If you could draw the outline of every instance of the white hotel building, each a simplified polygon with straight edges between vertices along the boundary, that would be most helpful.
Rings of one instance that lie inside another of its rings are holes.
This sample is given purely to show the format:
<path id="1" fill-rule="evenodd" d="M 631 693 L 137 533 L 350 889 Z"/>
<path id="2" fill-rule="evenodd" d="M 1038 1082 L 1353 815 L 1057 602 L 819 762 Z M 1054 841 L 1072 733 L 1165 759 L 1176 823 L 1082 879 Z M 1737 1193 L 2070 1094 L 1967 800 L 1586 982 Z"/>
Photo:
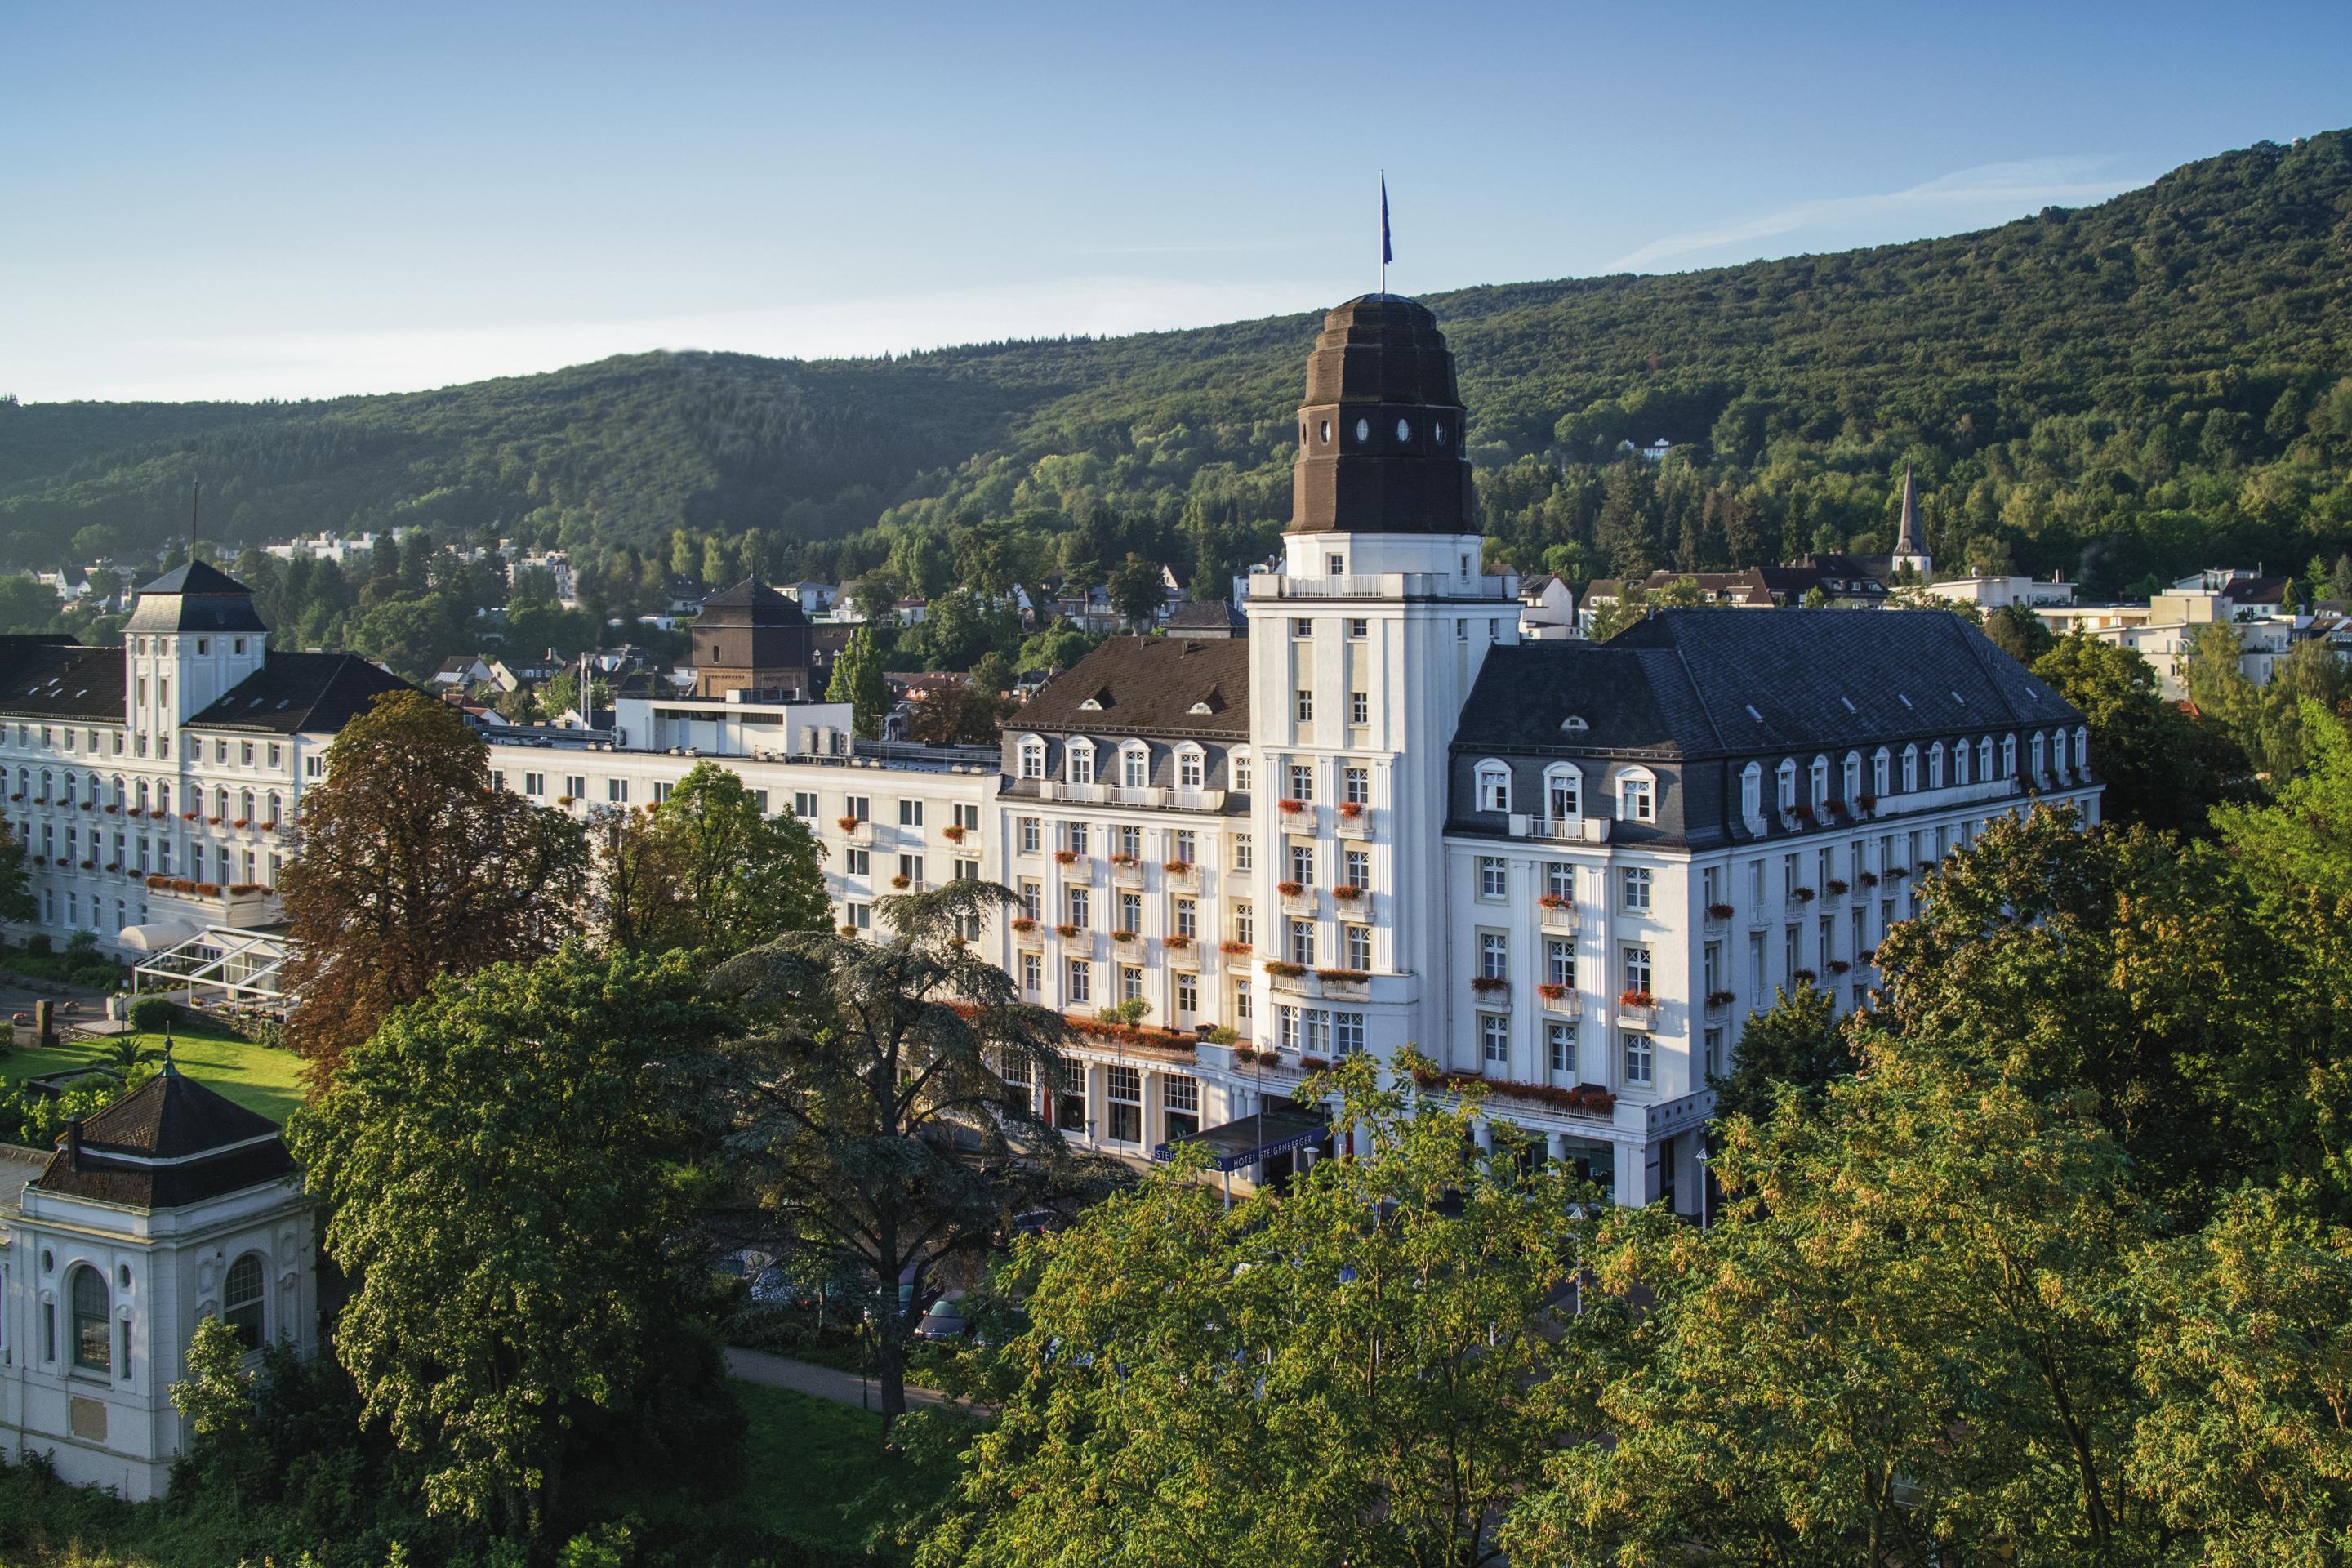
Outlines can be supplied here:
<path id="1" fill-rule="evenodd" d="M 851 743 L 845 707 L 810 701 L 805 616 L 781 595 L 751 584 L 721 597 L 696 627 L 696 696 L 624 700 L 614 735 L 592 747 L 499 739 L 493 762 L 507 787 L 570 809 L 655 800 L 700 758 L 715 756 L 816 829 L 842 922 L 864 930 L 893 888 L 977 876 L 1013 888 L 1021 909 L 983 939 L 1031 998 L 1080 1020 L 1130 996 L 1150 1004 L 1147 1028 L 1083 1037 L 1063 1083 L 1035 1086 L 1042 1108 L 1077 1139 L 1141 1158 L 1171 1137 L 1202 1131 L 1242 1175 L 1290 1164 L 1260 1150 L 1316 1141 L 1320 1118 L 1290 1100 L 1302 1074 L 1341 1052 L 1418 1047 L 1449 1075 L 1487 1085 L 1486 1111 L 1637 1203 L 1663 1197 L 1694 1211 L 1708 1070 L 1727 1065 L 1747 1012 L 1808 973 L 1849 1005 L 1863 996 L 1885 926 L 1907 915 L 1916 873 L 2033 797 L 2098 810 L 2081 715 L 1956 616 L 1927 611 L 1666 612 L 1606 643 L 1521 643 L 1515 579 L 1483 574 L 1452 359 L 1427 310 L 1398 296 L 1368 296 L 1332 311 L 1309 359 L 1291 525 L 1280 570 L 1249 578 L 1245 635 L 1115 638 L 1045 689 L 1005 729 L 1001 752 Z M 1211 1024 L 1238 1032 L 1234 1047 L 1195 1039 Z"/>

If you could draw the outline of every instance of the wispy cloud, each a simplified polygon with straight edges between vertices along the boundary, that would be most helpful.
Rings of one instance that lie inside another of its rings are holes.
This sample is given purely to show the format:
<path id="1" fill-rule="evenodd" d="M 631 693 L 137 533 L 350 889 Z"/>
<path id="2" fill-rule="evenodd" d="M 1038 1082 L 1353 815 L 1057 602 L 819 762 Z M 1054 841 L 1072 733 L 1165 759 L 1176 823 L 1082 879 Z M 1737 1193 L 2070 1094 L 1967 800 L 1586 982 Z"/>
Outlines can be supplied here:
<path id="1" fill-rule="evenodd" d="M 146 375 L 26 393 L 41 400 L 82 397 L 120 400 L 295 398 L 418 390 L 494 377 L 530 374 L 651 349 L 704 349 L 805 358 L 869 355 L 1011 338 L 1119 334 L 1203 325 L 1303 309 L 1329 291 L 1314 280 L 1218 284 L 1102 275 L 1002 286 L 853 298 L 729 312 L 610 321 L 530 322 L 478 327 L 425 326 L 162 339 L 131 345 Z"/>
<path id="2" fill-rule="evenodd" d="M 2110 159 L 2072 156 L 1991 163 L 1957 172 L 1905 190 L 1797 202 L 1748 218 L 1727 220 L 1657 238 L 1610 264 L 1606 271 L 1668 270 L 1668 265 L 1698 266 L 1855 243 L 1856 231 L 1883 228 L 1888 240 L 1953 231 L 2030 212 L 2042 206 L 2100 201 L 2147 183 L 2152 176 L 2107 174 Z M 1761 244 L 1811 236 L 1816 243 Z"/>

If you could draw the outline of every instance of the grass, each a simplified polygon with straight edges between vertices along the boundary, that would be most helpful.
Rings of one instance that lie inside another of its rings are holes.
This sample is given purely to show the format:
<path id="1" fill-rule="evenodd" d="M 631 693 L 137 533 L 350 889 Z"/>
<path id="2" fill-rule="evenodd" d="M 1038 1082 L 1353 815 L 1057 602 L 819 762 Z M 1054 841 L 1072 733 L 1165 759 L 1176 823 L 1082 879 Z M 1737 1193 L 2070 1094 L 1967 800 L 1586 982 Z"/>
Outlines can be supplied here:
<path id="1" fill-rule="evenodd" d="M 300 1059 L 289 1051 L 256 1045 L 200 1027 L 184 1030 L 173 1028 L 173 1058 L 180 1070 L 234 1101 L 280 1124 L 301 1100 Z M 11 1083 L 37 1075 L 80 1066 L 100 1066 L 110 1060 L 116 1039 L 70 1041 L 50 1047 L 14 1051 L 0 1060 L 0 1082 Z M 147 1033 L 137 1037 L 144 1044 L 160 1048 L 163 1036 Z"/>
<path id="2" fill-rule="evenodd" d="M 955 1473 L 954 1462 L 942 1455 L 928 1458 L 885 1450 L 880 1415 L 786 1389 L 739 1381 L 733 1386 L 749 1421 L 744 1448 L 745 1484 L 737 1504 L 754 1522 L 788 1538 L 813 1545 L 856 1551 L 887 1504 L 913 1512 L 943 1496 Z M 886 1547 L 879 1560 L 895 1561 L 895 1553 Z"/>

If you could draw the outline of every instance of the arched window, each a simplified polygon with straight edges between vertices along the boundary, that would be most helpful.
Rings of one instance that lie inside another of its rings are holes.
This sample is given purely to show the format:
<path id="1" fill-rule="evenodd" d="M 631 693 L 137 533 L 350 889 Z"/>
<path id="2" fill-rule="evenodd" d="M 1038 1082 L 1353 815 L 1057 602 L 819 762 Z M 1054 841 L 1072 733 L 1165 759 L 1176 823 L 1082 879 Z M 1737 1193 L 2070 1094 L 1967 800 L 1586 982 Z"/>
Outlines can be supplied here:
<path id="1" fill-rule="evenodd" d="M 225 1324 L 234 1332 L 248 1351 L 260 1348 L 265 1331 L 265 1269 L 258 1253 L 247 1253 L 236 1260 L 228 1269 L 224 1285 L 222 1318 Z"/>
<path id="2" fill-rule="evenodd" d="M 1475 788 L 1476 810 L 1507 814 L 1511 809 L 1510 773 L 1507 766 L 1499 761 L 1490 760 L 1479 763 L 1475 770 Z"/>
<path id="3" fill-rule="evenodd" d="M 1810 805 L 1818 812 L 1826 803 L 1828 797 L 1829 768 L 1826 757 L 1817 755 L 1809 767 Z"/>
<path id="4" fill-rule="evenodd" d="M 1120 755 L 1120 782 L 1123 787 L 1139 789 L 1149 784 L 1150 761 L 1148 748 L 1140 743 L 1130 742 L 1122 748 Z"/>
<path id="5" fill-rule="evenodd" d="M 1953 783 L 1957 785 L 1965 785 L 1970 782 L 1970 744 L 1964 740 L 1954 742 L 1952 750 Z"/>
<path id="6" fill-rule="evenodd" d="M 1198 791 L 1205 786 L 1206 766 L 1205 753 L 1198 747 L 1189 744 L 1179 748 L 1175 755 L 1177 788 L 1189 791 Z"/>
<path id="7" fill-rule="evenodd" d="M 50 771 L 45 769 L 43 773 L 40 798 L 43 803 L 48 803 L 52 799 L 53 779 Z M 72 774 L 68 773 L 65 777 L 65 799 L 69 802 L 71 797 Z"/>
<path id="8" fill-rule="evenodd" d="M 110 804 L 119 809 L 127 804 L 126 781 L 120 775 L 115 775 L 111 781 L 111 794 Z"/>
<path id="9" fill-rule="evenodd" d="M 1981 781 L 1989 782 L 1993 776 L 1994 742 L 1992 736 L 1987 735 L 1980 738 L 1978 743 L 1978 774 Z"/>
<path id="10" fill-rule="evenodd" d="M 1796 803 L 1796 768 L 1792 760 L 1783 760 L 1778 766 L 1776 779 L 1776 802 L 1778 809 L 1784 812 L 1791 810 Z"/>
<path id="11" fill-rule="evenodd" d="M 2074 734 L 2074 757 L 2076 769 L 2087 773 L 2087 727 L 2078 726 Z"/>
<path id="12" fill-rule="evenodd" d="M 1944 749 L 1941 742 L 1930 743 L 1927 753 L 1928 788 L 1940 790 L 1944 785 Z"/>
<path id="13" fill-rule="evenodd" d="M 249 822 L 255 820 L 255 794 L 250 789 L 241 792 L 240 804 L 240 819 Z"/>
<path id="14" fill-rule="evenodd" d="M 69 1288 L 72 1325 L 72 1361 L 75 1367 L 110 1374 L 113 1372 L 109 1288 L 103 1275 L 96 1268 L 86 1265 L 74 1270 Z"/>
<path id="15" fill-rule="evenodd" d="M 149 808 L 150 783 L 143 778 L 137 782 L 135 792 L 135 809 L 143 812 Z"/>
<path id="16" fill-rule="evenodd" d="M 17 771 L 16 792 L 19 795 L 30 795 L 31 790 L 29 770 L 21 766 Z"/>
<path id="17" fill-rule="evenodd" d="M 1655 820 L 1655 784 L 1654 775 L 1646 769 L 1633 768 L 1621 771 L 1617 779 L 1619 807 L 1618 816 L 1621 821 L 1651 822 Z"/>
<path id="18" fill-rule="evenodd" d="M 1862 762 L 1858 752 L 1849 752 L 1843 761 L 1842 770 L 1842 784 L 1843 797 L 1850 806 L 1861 793 Z"/>
<path id="19" fill-rule="evenodd" d="M 1230 788 L 1236 793 L 1246 794 L 1254 789 L 1254 762 L 1252 754 L 1246 748 L 1234 750 L 1229 756 Z"/>
<path id="20" fill-rule="evenodd" d="M 2047 770 L 2045 736 L 2037 731 L 2032 738 L 2032 771 L 2037 780 L 2043 776 Z"/>
<path id="21" fill-rule="evenodd" d="M 157 783 L 156 810 L 168 815 L 172 808 L 171 785 L 167 783 Z"/>
<path id="22" fill-rule="evenodd" d="M 1873 781 L 1872 793 L 1879 797 L 1890 794 L 1890 778 L 1891 758 L 1889 752 L 1882 746 L 1874 752 L 1872 762 Z"/>
<path id="23" fill-rule="evenodd" d="M 1076 740 L 1066 743 L 1066 769 L 1068 783 L 1085 784 L 1095 783 L 1095 759 L 1093 743 L 1089 741 Z"/>
<path id="24" fill-rule="evenodd" d="M 1742 772 L 1741 805 L 1743 817 L 1752 823 L 1761 817 L 1761 769 L 1759 763 L 1750 761 Z"/>
<path id="25" fill-rule="evenodd" d="M 1902 789 L 1906 795 L 1918 790 L 1918 754 L 1916 745 L 1906 745 L 1902 754 L 1901 762 Z"/>
<path id="26" fill-rule="evenodd" d="M 1023 739 L 1019 743 L 1019 776 L 1024 779 L 1043 779 L 1045 773 L 1046 748 L 1041 737 L 1030 736 Z"/>
<path id="27" fill-rule="evenodd" d="M 1573 763 L 1555 763 L 1547 768 L 1544 777 L 1546 816 L 1550 821 L 1556 823 L 1576 819 L 1581 816 L 1581 773 Z"/>
<path id="28" fill-rule="evenodd" d="M 2017 742 L 2015 734 L 2011 732 L 2004 735 L 2001 742 L 2001 777 L 2014 777 L 2017 770 Z"/>
<path id="29" fill-rule="evenodd" d="M 271 791 L 268 797 L 268 812 L 267 822 L 274 826 L 282 820 L 281 796 L 278 791 Z"/>

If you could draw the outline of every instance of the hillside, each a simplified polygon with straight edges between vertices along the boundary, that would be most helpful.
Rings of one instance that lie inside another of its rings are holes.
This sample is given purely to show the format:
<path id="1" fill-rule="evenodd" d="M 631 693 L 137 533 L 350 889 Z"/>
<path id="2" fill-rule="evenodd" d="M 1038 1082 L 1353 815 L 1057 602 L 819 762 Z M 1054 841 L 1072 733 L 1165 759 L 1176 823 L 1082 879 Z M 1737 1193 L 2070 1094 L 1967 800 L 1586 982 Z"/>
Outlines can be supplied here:
<path id="1" fill-rule="evenodd" d="M 1487 287 L 1431 297 L 1460 359 L 1488 531 L 1500 555 L 1578 576 L 1659 563 L 1746 564 L 1813 547 L 1882 545 L 1902 463 L 1917 463 L 1937 556 L 2083 574 L 2106 588 L 2225 558 L 2294 566 L 2352 543 L 2352 132 L 2215 156 L 2095 208 L 2060 210 L 1958 237 L 1691 273 Z M 424 394 L 280 405 L 0 405 L 0 559 L 19 567 L 163 542 L 184 529 L 190 481 L 205 481 L 206 535 L 232 544 L 320 528 L 428 522 L 442 538 L 489 530 L 576 550 L 605 603 L 621 609 L 665 566 L 702 562 L 715 535 L 720 564 L 847 577 L 884 566 L 902 591 L 1144 554 L 1198 560 L 1212 575 L 1265 549 L 1287 508 L 1289 417 L 1316 316 L 1306 314 L 1191 331 L 966 348 L 887 360 L 801 363 L 731 354 L 650 354 Z M 1688 449 L 1661 468 L 1614 461 L 1617 441 L 1666 437 Z"/>

